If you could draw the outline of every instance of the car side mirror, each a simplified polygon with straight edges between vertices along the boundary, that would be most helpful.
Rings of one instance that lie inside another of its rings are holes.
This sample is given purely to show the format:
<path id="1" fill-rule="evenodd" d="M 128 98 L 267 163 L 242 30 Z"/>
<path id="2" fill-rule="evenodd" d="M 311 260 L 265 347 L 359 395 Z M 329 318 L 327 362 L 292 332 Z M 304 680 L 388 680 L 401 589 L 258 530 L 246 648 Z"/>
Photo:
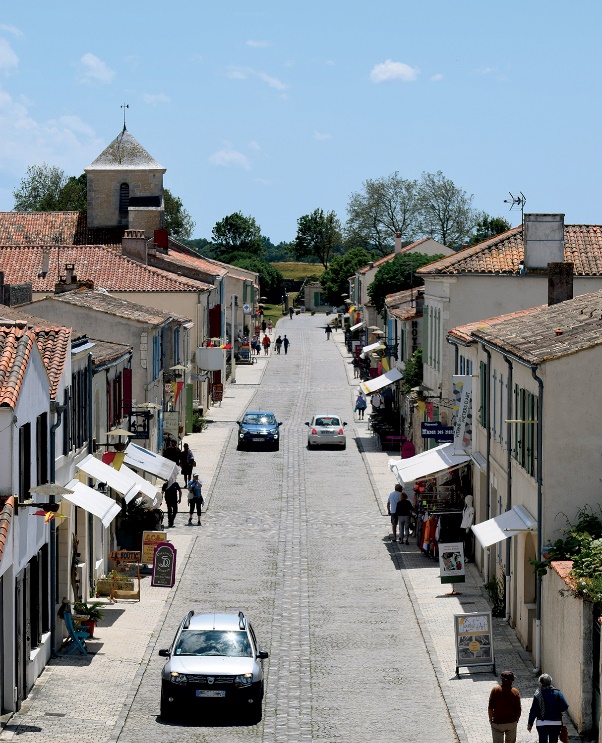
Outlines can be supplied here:
<path id="1" fill-rule="evenodd" d="M 305 425 L 308 426 L 310 425 L 309 422 L 305 422 Z"/>
<path id="2" fill-rule="evenodd" d="M 343 426 L 345 426 L 349 424 L 347 422 L 343 422 Z"/>
<path id="3" fill-rule="evenodd" d="M 164 657 L 169 657 L 170 654 L 169 649 L 160 649 L 158 652 L 159 656 Z"/>
<path id="4" fill-rule="evenodd" d="M 262 660 L 266 659 L 269 657 L 269 653 L 267 651 L 261 650 L 260 650 L 257 657 Z"/>
<path id="5" fill-rule="evenodd" d="M 284 423 L 282 422 L 278 422 L 278 424 L 276 425 L 280 426 Z"/>
<path id="6" fill-rule="evenodd" d="M 241 425 L 241 421 L 236 421 L 237 425 L 241 426 L 239 425 Z"/>

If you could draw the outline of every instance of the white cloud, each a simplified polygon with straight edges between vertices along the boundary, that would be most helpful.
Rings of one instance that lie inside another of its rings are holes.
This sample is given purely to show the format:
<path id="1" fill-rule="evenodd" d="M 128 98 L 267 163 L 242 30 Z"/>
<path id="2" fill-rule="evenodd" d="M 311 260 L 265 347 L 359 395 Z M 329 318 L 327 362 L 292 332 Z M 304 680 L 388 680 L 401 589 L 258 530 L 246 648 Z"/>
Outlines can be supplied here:
<path id="1" fill-rule="evenodd" d="M 22 32 L 17 27 L 10 25 L 4 24 L 0 24 L 0 31 L 4 31 L 5 32 L 10 33 L 15 36 L 18 37 L 22 36 Z"/>
<path id="2" fill-rule="evenodd" d="M 379 83 L 393 81 L 411 82 L 416 80 L 420 71 L 418 68 L 409 65 L 401 62 L 395 62 L 389 59 L 382 63 L 375 65 L 370 72 L 370 79 L 375 83 Z"/>
<path id="3" fill-rule="evenodd" d="M 107 84 L 111 83 L 115 75 L 114 71 L 110 69 L 106 63 L 92 53 L 85 53 L 80 60 L 83 68 L 82 77 L 82 82 L 98 82 L 102 84 Z"/>
<path id="4" fill-rule="evenodd" d="M 495 73 L 498 70 L 494 67 L 491 67 L 486 66 L 479 68 L 476 70 L 477 74 L 483 75 L 487 75 Z"/>
<path id="5" fill-rule="evenodd" d="M 235 168 L 241 168 L 247 170 L 251 169 L 250 163 L 247 157 L 242 153 L 232 148 L 227 147 L 219 150 L 212 154 L 209 158 L 210 163 L 218 167 Z"/>
<path id="6" fill-rule="evenodd" d="M 150 105 L 155 105 L 163 103 L 167 103 L 171 102 L 170 97 L 163 93 L 153 94 L 145 93 L 141 96 L 144 102 Z"/>
<path id="7" fill-rule="evenodd" d="M 18 66 L 18 58 L 11 46 L 5 39 L 0 39 L 0 70 L 9 70 Z"/>
<path id="8" fill-rule="evenodd" d="M 270 46 L 270 42 L 266 41 L 256 40 L 247 40 L 246 45 L 252 48 L 265 48 Z"/>
<path id="9" fill-rule="evenodd" d="M 248 143 L 249 148 L 255 151 L 259 151 L 261 150 L 261 146 L 260 145 L 257 141 L 253 140 Z"/>
<path id="10" fill-rule="evenodd" d="M 314 139 L 318 141 L 324 141 L 328 140 L 332 138 L 332 134 L 324 132 L 314 131 Z"/>
<path id="11" fill-rule="evenodd" d="M 289 86 L 276 77 L 271 76 L 264 72 L 247 67 L 230 67 L 226 74 L 230 78 L 235 79 L 246 80 L 252 77 L 256 77 L 272 88 L 281 91 L 287 90 Z"/>
<path id="12" fill-rule="evenodd" d="M 439 81 L 443 80 L 443 74 L 439 73 L 432 75 L 430 79 L 432 81 Z"/>

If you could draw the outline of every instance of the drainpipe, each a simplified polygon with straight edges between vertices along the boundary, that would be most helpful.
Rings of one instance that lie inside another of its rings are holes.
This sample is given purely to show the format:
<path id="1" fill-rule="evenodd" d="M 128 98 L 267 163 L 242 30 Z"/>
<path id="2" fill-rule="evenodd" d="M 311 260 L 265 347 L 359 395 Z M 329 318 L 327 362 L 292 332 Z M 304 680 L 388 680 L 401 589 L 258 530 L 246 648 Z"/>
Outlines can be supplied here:
<path id="1" fill-rule="evenodd" d="M 542 487 L 543 471 L 542 464 L 543 414 L 543 398 L 544 386 L 543 381 L 537 374 L 538 365 L 531 365 L 532 378 L 537 381 L 539 389 L 538 404 L 537 445 L 537 559 L 541 560 L 543 544 L 542 525 Z M 541 607 L 542 577 L 538 572 L 536 578 L 536 616 L 535 639 L 535 663 L 534 674 L 539 673 L 541 668 Z"/>
<path id="2" fill-rule="evenodd" d="M 507 446 L 507 489 L 506 512 L 510 511 L 512 507 L 512 448 L 511 444 L 512 438 L 512 425 L 509 421 L 506 428 Z M 510 596 L 511 586 L 511 539 L 506 539 L 506 555 L 505 566 L 506 614 L 505 619 L 507 623 L 510 623 L 511 615 L 511 600 Z M 507 389 L 507 404 L 508 418 L 511 418 L 510 412 L 512 408 L 513 368 L 511 359 L 504 355 L 508 368 Z"/>
<path id="3" fill-rule="evenodd" d="M 487 434 L 486 457 L 486 509 L 485 520 L 489 520 L 491 509 L 490 498 L 491 476 L 491 465 L 490 461 L 491 445 L 491 423 L 490 416 L 491 412 L 490 397 L 491 361 L 491 353 L 485 345 L 481 344 L 482 349 L 487 357 L 487 376 L 485 388 L 486 410 L 486 426 Z M 490 548 L 486 548 L 484 556 L 484 574 L 487 582 L 489 580 L 490 560 Z"/>
<path id="4" fill-rule="evenodd" d="M 51 519 L 50 524 L 50 597 L 51 609 L 50 613 L 51 635 L 51 653 L 53 658 L 57 657 L 55 649 L 56 631 L 56 523 L 56 519 Z M 50 401 L 50 412 L 56 414 L 56 422 L 50 427 L 50 482 L 54 484 L 56 473 L 56 451 L 55 434 L 61 423 L 62 415 L 67 409 L 67 405 L 61 405 L 54 399 Z M 49 503 L 54 502 L 54 496 L 49 496 Z"/>

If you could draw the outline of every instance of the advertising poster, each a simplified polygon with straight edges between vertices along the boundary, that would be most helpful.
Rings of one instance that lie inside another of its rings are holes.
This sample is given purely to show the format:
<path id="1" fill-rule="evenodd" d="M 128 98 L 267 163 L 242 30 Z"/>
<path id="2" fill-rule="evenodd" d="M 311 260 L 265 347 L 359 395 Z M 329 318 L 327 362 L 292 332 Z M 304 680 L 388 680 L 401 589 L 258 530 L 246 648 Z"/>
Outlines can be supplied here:
<path id="1" fill-rule="evenodd" d="M 454 615 L 456 654 L 456 675 L 460 666 L 467 667 L 483 665 L 493 665 L 495 673 L 495 667 L 493 643 L 492 616 L 490 612 L 475 612 L 471 613 Z"/>
<path id="2" fill-rule="evenodd" d="M 453 396 L 454 404 L 453 408 L 454 414 L 453 422 L 454 430 L 454 452 L 460 454 L 472 452 L 472 377 L 468 375 L 453 375 Z"/>
<path id="3" fill-rule="evenodd" d="M 144 564 L 152 564 L 155 548 L 158 544 L 167 541 L 167 533 L 159 531 L 143 531 L 142 556 L 141 562 Z"/>
<path id="4" fill-rule="evenodd" d="M 465 564 L 463 547 L 463 543 L 439 543 L 440 578 L 442 584 L 457 583 L 461 583 L 465 582 Z"/>
<path id="5" fill-rule="evenodd" d="M 156 545 L 154 550 L 151 584 L 154 587 L 173 587 L 175 579 L 176 559 L 177 551 L 171 543 L 163 542 Z"/>

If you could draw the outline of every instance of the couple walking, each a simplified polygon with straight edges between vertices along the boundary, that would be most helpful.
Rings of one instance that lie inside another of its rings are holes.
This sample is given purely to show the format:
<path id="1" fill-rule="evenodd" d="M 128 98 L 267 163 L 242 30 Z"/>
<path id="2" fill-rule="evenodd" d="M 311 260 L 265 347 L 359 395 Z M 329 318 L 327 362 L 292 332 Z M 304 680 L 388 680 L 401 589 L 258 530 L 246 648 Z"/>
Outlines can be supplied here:
<path id="1" fill-rule="evenodd" d="M 392 529 L 392 537 L 390 541 L 404 543 L 409 546 L 409 534 L 410 530 L 411 514 L 414 509 L 413 505 L 408 499 L 400 484 L 396 484 L 394 490 L 390 494 L 387 503 L 387 511 L 391 521 Z M 399 525 L 399 541 L 397 538 L 397 529 Z"/>
<path id="2" fill-rule="evenodd" d="M 276 340 L 275 343 L 277 354 L 280 354 L 282 346 L 284 348 L 284 352 L 286 356 L 287 354 L 290 342 L 285 334 L 283 338 L 279 335 Z"/>

